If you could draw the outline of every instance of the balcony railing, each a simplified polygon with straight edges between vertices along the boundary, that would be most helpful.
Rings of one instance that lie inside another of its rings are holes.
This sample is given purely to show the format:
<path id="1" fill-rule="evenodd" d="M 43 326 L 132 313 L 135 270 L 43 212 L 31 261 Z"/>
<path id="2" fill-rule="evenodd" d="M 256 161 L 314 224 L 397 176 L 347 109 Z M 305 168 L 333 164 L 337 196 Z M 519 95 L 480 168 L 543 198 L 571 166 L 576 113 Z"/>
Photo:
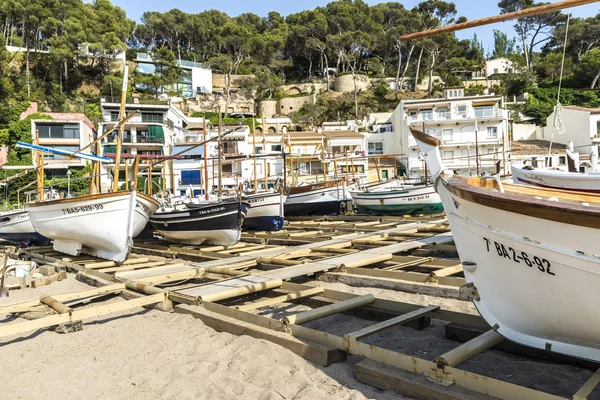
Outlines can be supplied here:
<path id="1" fill-rule="evenodd" d="M 442 113 L 434 112 L 414 115 L 409 117 L 409 121 L 410 123 L 434 121 L 445 121 L 452 120 L 471 119 L 475 119 L 497 117 L 504 117 L 503 110 L 494 110 L 490 111 L 486 110 L 475 110 L 471 112 L 459 113 L 448 113 L 450 112 Z"/>

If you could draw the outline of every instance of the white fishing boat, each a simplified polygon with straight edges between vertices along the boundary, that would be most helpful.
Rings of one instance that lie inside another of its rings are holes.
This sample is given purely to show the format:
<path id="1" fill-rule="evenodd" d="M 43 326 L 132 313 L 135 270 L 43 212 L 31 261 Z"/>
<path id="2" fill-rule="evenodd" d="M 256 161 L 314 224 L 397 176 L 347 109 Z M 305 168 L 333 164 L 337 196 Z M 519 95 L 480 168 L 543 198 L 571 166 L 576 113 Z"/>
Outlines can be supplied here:
<path id="1" fill-rule="evenodd" d="M 133 238 L 143 230 L 149 218 L 159 208 L 159 203 L 150 197 L 132 190 L 82 196 L 80 197 L 28 203 L 25 208 L 29 213 L 32 225 L 38 233 L 53 240 L 53 248 L 57 251 L 76 256 L 82 253 L 119 262 L 124 261 L 130 253 Z"/>
<path id="2" fill-rule="evenodd" d="M 374 187 L 369 190 L 362 190 L 350 191 L 355 212 L 360 214 L 383 215 L 433 214 L 439 213 L 443 211 L 443 207 L 439 196 L 432 185 L 403 185 L 399 184 L 395 186 Z"/>
<path id="3" fill-rule="evenodd" d="M 285 214 L 289 216 L 306 216 L 315 215 L 344 214 L 347 209 L 347 203 L 351 198 L 348 187 L 343 179 L 334 180 L 309 184 L 303 184 L 293 187 L 289 191 L 289 195 L 285 203 Z"/>
<path id="4" fill-rule="evenodd" d="M 596 307 L 600 302 L 600 259 L 598 255 L 598 238 L 600 234 L 600 196 L 559 190 L 550 190 L 502 183 L 494 177 L 484 178 L 456 176 L 444 169 L 439 150 L 440 141 L 412 127 L 411 131 L 426 159 L 435 181 L 435 186 L 443 203 L 475 306 L 491 327 L 510 340 L 525 345 L 600 362 L 600 315 Z"/>
<path id="5" fill-rule="evenodd" d="M 46 245 L 49 243 L 49 239 L 36 232 L 30 220 L 29 213 L 25 209 L 0 213 L 0 239 L 6 240 L 10 242 L 37 245 Z"/>
<path id="6" fill-rule="evenodd" d="M 243 201 L 249 204 L 249 208 L 243 222 L 242 228 L 251 230 L 272 231 L 276 231 L 282 229 L 284 224 L 284 205 L 288 196 L 274 191 L 267 192 L 249 193 L 242 196 Z"/>

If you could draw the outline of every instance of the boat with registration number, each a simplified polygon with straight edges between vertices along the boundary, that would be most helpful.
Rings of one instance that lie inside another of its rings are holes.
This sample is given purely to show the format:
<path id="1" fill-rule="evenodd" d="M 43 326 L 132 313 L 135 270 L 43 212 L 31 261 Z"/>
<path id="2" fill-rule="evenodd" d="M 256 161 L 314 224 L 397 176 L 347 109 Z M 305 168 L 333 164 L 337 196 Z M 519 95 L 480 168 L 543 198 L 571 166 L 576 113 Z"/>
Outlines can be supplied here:
<path id="1" fill-rule="evenodd" d="M 600 362 L 600 317 L 596 306 L 600 301 L 600 261 L 597 242 L 600 232 L 600 196 L 503 183 L 495 177 L 460 177 L 444 169 L 439 149 L 440 141 L 415 128 L 409 127 L 426 159 L 435 181 L 435 187 L 443 203 L 462 264 L 469 292 L 477 309 L 491 327 L 509 340 L 525 345 Z"/>

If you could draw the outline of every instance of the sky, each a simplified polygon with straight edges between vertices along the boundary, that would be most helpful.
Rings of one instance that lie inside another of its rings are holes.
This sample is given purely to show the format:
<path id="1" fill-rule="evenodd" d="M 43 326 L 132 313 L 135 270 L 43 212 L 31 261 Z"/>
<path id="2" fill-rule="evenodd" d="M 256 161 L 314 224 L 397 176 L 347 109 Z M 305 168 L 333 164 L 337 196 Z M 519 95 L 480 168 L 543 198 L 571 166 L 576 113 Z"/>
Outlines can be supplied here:
<path id="1" fill-rule="evenodd" d="M 235 16 L 247 12 L 251 12 L 260 16 L 265 16 L 271 11 L 276 11 L 284 16 L 304 10 L 313 9 L 319 6 L 324 6 L 331 1 L 325 0 L 304 0 L 300 1 L 278 0 L 262 0 L 258 1 L 238 0 L 221 0 L 217 2 L 204 0 L 147 0 L 143 1 L 135 0 L 112 0 L 112 3 L 119 6 L 125 10 L 129 18 L 139 23 L 142 14 L 146 11 L 157 11 L 164 12 L 175 8 L 188 13 L 198 13 L 208 9 L 215 9 L 224 12 L 230 16 Z M 471 20 L 496 15 L 500 12 L 497 6 L 498 0 L 454 0 L 459 16 L 464 16 Z M 513 22 L 508 21 L 456 32 L 458 39 L 471 39 L 475 32 L 479 40 L 483 42 L 486 53 L 493 47 L 493 29 L 501 30 L 514 37 Z M 571 12 L 573 16 L 582 18 L 594 16 L 600 12 L 600 2 L 572 8 Z M 423 0 L 406 0 L 400 1 L 407 9 L 411 9 Z M 370 5 L 389 1 L 365 0 Z M 551 4 L 560 0 L 550 0 Z"/>

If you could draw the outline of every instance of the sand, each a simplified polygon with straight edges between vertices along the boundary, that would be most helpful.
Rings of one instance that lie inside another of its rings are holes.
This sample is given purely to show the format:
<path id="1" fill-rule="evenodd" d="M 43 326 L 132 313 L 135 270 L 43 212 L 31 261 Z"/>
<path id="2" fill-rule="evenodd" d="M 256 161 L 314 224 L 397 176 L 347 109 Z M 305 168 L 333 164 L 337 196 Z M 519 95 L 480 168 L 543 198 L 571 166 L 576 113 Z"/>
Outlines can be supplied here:
<path id="1" fill-rule="evenodd" d="M 384 392 L 354 380 L 353 361 L 329 367 L 318 366 L 273 343 L 263 340 L 217 332 L 191 316 L 138 308 L 128 312 L 85 323 L 83 331 L 63 335 L 44 330 L 29 334 L 0 339 L 0 375 L 2 382 L 1 399 L 150 399 L 318 399 L 394 399 L 403 398 L 392 392 Z M 42 294 L 53 294 L 86 289 L 87 285 L 75 281 L 71 278 L 45 287 L 12 292 L 9 302 L 34 298 Z M 0 315 L 0 322 L 6 322 L 6 315 Z"/>
<path id="2" fill-rule="evenodd" d="M 391 391 L 381 391 L 355 380 L 354 366 L 362 358 L 349 356 L 347 361 L 327 367 L 318 366 L 273 343 L 248 337 L 216 332 L 191 316 L 138 308 L 132 311 L 85 323 L 83 331 L 66 335 L 44 330 L 20 337 L 0 339 L 0 376 L 2 380 L 1 399 L 146 399 L 150 398 L 173 399 L 403 399 Z M 594 372 L 572 366 L 538 361 L 492 350 L 474 358 L 460 367 L 466 370 L 570 398 Z M 457 346 L 456 342 L 445 338 L 445 322 L 433 319 L 431 326 L 419 332 L 410 328 L 399 326 L 368 338 L 367 343 L 430 360 Z M 477 314 L 472 304 L 463 301 L 397 292 L 383 289 L 350 287 L 343 284 L 318 282 L 321 286 L 360 294 L 373 293 L 378 297 L 424 305 L 439 304 L 448 309 Z M 305 324 L 309 327 L 340 335 L 354 331 L 374 323 L 349 315 L 338 314 Z M 88 289 L 87 285 L 70 279 L 44 287 L 11 292 L 10 302 L 34 298 L 40 295 Z M 279 318 L 306 309 L 306 306 L 287 304 L 254 312 Z M 600 390 L 596 390 L 589 399 L 600 399 Z M 6 321 L 6 316 L 0 314 L 0 322 Z M 109 301 L 123 301 L 117 297 Z M 0 298 L 0 304 L 8 301 Z"/>

